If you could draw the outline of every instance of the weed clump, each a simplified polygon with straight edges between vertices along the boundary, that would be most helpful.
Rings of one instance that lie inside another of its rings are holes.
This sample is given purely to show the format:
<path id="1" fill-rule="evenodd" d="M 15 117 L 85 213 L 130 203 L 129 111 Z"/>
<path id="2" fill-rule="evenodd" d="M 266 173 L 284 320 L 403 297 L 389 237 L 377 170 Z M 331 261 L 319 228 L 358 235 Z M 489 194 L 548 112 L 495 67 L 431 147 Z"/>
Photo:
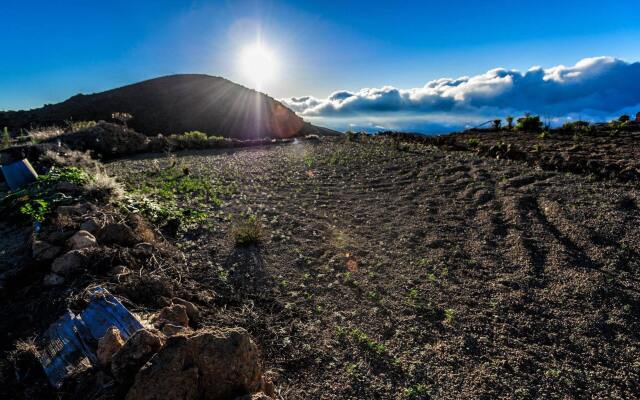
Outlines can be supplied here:
<path id="1" fill-rule="evenodd" d="M 39 222 L 43 221 L 46 215 L 50 210 L 50 205 L 46 200 L 40 199 L 34 199 L 23 204 L 20 208 L 20 213 L 25 216 L 29 217 L 35 221 Z"/>
<path id="2" fill-rule="evenodd" d="M 85 187 L 90 197 L 105 201 L 110 201 L 117 200 L 123 197 L 125 192 L 123 186 L 112 177 L 101 171 L 98 171 L 93 175 L 91 180 Z"/>
<path id="3" fill-rule="evenodd" d="M 381 355 L 385 354 L 387 350 L 385 345 L 370 338 L 366 333 L 359 329 L 355 328 L 348 330 L 343 327 L 337 327 L 336 331 L 336 335 L 340 338 L 344 338 L 349 337 L 352 339 L 360 346 L 364 349 L 376 354 Z"/>
<path id="4" fill-rule="evenodd" d="M 242 247 L 261 244 L 264 240 L 264 231 L 258 219 L 255 215 L 252 215 L 236 224 L 231 233 L 236 246 Z"/>

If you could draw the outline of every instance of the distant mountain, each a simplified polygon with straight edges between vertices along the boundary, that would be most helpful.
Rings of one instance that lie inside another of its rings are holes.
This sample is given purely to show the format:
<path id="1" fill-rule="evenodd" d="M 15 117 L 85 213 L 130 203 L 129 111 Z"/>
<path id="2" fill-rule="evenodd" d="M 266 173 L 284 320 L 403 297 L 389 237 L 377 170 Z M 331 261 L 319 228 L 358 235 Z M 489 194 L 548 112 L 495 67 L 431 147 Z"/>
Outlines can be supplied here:
<path id="1" fill-rule="evenodd" d="M 307 123 L 285 106 L 271 97 L 234 83 L 224 78 L 198 74 L 187 74 L 161 77 L 90 95 L 78 94 L 63 102 L 27 111 L 12 111 L 0 112 L 0 128 L 6 126 L 13 131 L 39 126 L 62 125 L 67 121 L 98 120 L 110 120 L 113 112 L 125 112 L 134 116 L 127 124 L 137 131 L 149 135 L 182 133 L 186 131 L 199 130 L 209 134 L 243 139 L 264 137 L 282 138 L 314 133 L 320 134 L 333 132 Z"/>

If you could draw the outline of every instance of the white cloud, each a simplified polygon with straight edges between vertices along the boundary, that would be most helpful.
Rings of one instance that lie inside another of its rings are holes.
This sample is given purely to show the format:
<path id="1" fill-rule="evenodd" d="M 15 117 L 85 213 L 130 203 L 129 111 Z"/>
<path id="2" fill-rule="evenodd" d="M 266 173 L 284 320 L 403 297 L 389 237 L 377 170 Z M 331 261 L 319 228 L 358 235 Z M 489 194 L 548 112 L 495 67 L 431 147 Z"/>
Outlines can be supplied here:
<path id="1" fill-rule="evenodd" d="M 303 117 L 317 123 L 337 128 L 344 126 L 346 121 L 362 126 L 394 126 L 398 129 L 410 129 L 428 131 L 448 129 L 459 129 L 488 119 L 529 112 L 557 119 L 581 116 L 585 118 L 601 119 L 617 116 L 620 112 L 640 105 L 640 63 L 631 63 L 611 57 L 585 58 L 569 68 L 561 65 L 549 68 L 533 67 L 526 72 L 497 68 L 480 75 L 455 79 L 443 78 L 431 81 L 419 88 L 401 89 L 389 86 L 378 88 L 364 88 L 356 92 L 336 91 L 324 100 L 310 96 L 283 99 L 284 103 Z"/>

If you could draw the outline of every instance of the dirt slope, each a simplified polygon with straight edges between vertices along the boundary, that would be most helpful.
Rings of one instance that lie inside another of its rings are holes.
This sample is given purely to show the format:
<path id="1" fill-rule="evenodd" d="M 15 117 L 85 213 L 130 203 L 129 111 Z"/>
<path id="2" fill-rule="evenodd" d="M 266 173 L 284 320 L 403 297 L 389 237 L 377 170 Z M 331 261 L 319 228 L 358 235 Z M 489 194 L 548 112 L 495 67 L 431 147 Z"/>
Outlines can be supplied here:
<path id="1" fill-rule="evenodd" d="M 68 120 L 111 120 L 112 112 L 127 112 L 134 116 L 129 125 L 139 132 L 149 135 L 177 133 L 194 130 L 199 130 L 212 135 L 239 138 L 271 137 L 276 138 L 289 137 L 304 133 L 316 133 L 317 128 L 308 124 L 279 102 L 268 96 L 219 77 L 192 74 L 194 75 L 176 75 L 157 78 L 99 93 L 87 95 L 79 94 L 63 102 L 28 111 L 16 111 L 0 112 L 0 126 L 7 126 L 11 131 L 36 126 L 63 125 Z"/>

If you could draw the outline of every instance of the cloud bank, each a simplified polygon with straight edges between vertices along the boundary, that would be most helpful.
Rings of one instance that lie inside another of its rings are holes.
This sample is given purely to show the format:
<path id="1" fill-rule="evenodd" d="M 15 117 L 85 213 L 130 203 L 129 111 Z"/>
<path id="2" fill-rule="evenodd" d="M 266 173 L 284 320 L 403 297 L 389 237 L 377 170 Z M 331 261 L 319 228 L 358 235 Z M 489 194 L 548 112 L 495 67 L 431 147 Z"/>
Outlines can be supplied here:
<path id="1" fill-rule="evenodd" d="M 584 58 L 570 68 L 562 65 L 549 68 L 533 67 L 526 72 L 497 68 L 480 75 L 460 77 L 456 79 L 444 78 L 431 81 L 421 88 L 401 89 L 389 86 L 378 88 L 366 88 L 353 92 L 343 90 L 334 92 L 326 100 L 309 96 L 288 98 L 281 101 L 304 118 L 313 122 L 339 129 L 354 127 L 368 130 L 391 129 L 408 129 L 426 132 L 440 132 L 472 126 L 490 119 L 531 112 L 558 121 L 574 118 L 602 120 L 633 111 L 640 111 L 640 62 L 631 63 L 611 57 Z"/>

